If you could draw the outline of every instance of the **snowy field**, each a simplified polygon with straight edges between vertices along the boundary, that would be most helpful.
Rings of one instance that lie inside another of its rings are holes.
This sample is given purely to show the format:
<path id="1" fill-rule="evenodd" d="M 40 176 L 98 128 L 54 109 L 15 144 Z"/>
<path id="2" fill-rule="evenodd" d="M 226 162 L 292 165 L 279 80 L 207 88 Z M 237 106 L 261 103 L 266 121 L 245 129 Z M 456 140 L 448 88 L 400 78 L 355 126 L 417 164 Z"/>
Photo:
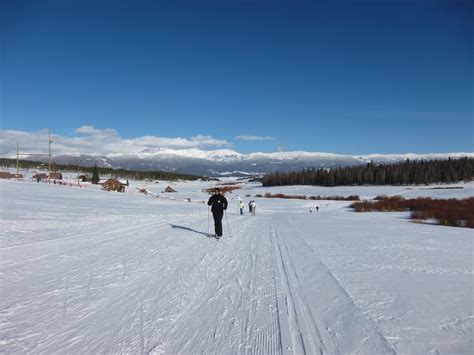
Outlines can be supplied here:
<path id="1" fill-rule="evenodd" d="M 238 215 L 237 196 L 248 202 L 251 197 L 264 192 L 331 196 L 356 194 L 368 199 L 378 195 L 429 196 L 442 198 L 474 196 L 474 184 L 456 184 L 463 189 L 434 189 L 426 187 L 295 187 L 263 188 L 252 183 L 227 196 L 230 204 L 224 224 L 224 237 L 218 241 L 207 236 L 210 225 L 207 205 L 198 202 L 209 198 L 200 190 L 214 185 L 206 182 L 183 182 L 171 184 L 178 192 L 174 194 L 161 194 L 168 183 L 132 183 L 125 193 L 104 192 L 91 185 L 82 188 L 24 181 L 4 180 L 0 182 L 0 320 L 0 353 L 54 353 L 255 354 L 473 354 L 473 230 L 411 223 L 407 213 L 353 213 L 348 202 L 257 199 L 257 216 Z M 154 195 L 141 195 L 136 188 L 145 188 Z M 309 207 L 320 205 L 320 212 L 309 213 Z"/>

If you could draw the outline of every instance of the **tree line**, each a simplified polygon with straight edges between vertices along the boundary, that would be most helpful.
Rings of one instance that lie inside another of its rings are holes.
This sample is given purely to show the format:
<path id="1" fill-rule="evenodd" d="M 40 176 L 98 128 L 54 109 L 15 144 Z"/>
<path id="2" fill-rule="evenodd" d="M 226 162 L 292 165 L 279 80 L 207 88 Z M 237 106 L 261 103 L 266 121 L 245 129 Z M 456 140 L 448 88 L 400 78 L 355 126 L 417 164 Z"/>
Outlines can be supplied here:
<path id="1" fill-rule="evenodd" d="M 304 185 L 338 186 L 343 185 L 414 185 L 440 183 L 453 183 L 461 181 L 472 181 L 474 177 L 474 159 L 465 157 L 458 159 L 432 160 L 428 161 L 420 160 L 407 160 L 402 163 L 377 165 L 372 162 L 365 165 L 349 167 L 310 169 L 294 172 L 279 172 L 266 174 L 262 179 L 263 186 Z"/>
<path id="2" fill-rule="evenodd" d="M 211 180 L 207 177 L 195 175 L 158 171 L 138 171 L 122 169 L 117 169 L 105 167 L 101 167 L 97 169 L 99 175 L 111 176 L 115 176 L 128 179 L 139 180 L 151 179 L 152 180 L 166 180 L 170 181 L 183 180 Z M 90 167 L 80 166 L 72 164 L 57 164 L 53 163 L 51 167 L 52 171 L 58 171 L 79 172 L 79 174 L 86 173 L 92 175 L 93 173 L 94 167 Z M 47 164 L 35 161 L 25 160 L 19 160 L 19 167 L 23 169 L 29 169 L 46 170 L 48 169 Z M 16 159 L 6 158 L 0 158 L 0 166 L 11 168 L 16 167 L 17 161 Z"/>

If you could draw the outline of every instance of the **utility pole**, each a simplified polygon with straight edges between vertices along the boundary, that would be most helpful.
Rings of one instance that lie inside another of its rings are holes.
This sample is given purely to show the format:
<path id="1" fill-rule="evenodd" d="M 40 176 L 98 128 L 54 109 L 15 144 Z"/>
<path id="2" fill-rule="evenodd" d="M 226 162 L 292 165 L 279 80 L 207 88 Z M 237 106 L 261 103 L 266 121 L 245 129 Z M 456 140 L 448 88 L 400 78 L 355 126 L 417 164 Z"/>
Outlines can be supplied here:
<path id="1" fill-rule="evenodd" d="M 17 178 L 19 175 L 19 143 L 17 139 L 17 159 L 16 174 Z"/>
<path id="2" fill-rule="evenodd" d="M 75 161 L 77 162 L 77 178 L 78 186 L 80 186 L 79 170 L 81 161 L 80 159 Z"/>
<path id="3" fill-rule="evenodd" d="M 51 137 L 50 130 L 48 130 L 48 164 L 48 179 L 50 182 L 51 165 L 51 144 L 52 142 Z"/>

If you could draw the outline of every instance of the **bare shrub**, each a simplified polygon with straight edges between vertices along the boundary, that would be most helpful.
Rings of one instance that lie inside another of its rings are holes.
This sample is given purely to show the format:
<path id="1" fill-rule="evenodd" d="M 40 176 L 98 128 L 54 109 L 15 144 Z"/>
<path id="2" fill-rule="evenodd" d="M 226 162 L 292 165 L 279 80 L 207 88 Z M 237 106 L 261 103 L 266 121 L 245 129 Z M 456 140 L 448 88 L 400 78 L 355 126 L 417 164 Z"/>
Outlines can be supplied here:
<path id="1" fill-rule="evenodd" d="M 435 220 L 438 224 L 448 226 L 474 228 L 474 197 L 460 200 L 456 199 L 437 199 L 425 198 L 405 199 L 400 196 L 382 198 L 374 202 L 370 201 L 356 202 L 350 206 L 357 212 L 370 212 L 374 211 L 383 212 L 392 212 L 411 211 L 410 218 L 415 221 L 421 221 L 430 219 Z"/>
<path id="2" fill-rule="evenodd" d="M 289 199 L 312 200 L 325 200 L 348 201 L 356 201 L 360 200 L 359 196 L 357 195 L 352 195 L 347 197 L 341 196 L 322 196 L 318 195 L 316 196 L 296 195 L 286 195 L 281 193 L 273 194 L 268 192 L 262 197 L 269 198 L 276 198 Z"/>
<path id="3" fill-rule="evenodd" d="M 203 190 L 203 192 L 207 192 L 207 193 L 211 194 L 216 190 L 214 189 L 219 188 L 220 192 L 224 194 L 227 192 L 231 192 L 234 190 L 240 189 L 242 187 L 239 185 L 234 185 L 236 184 L 229 185 L 231 184 L 228 184 L 224 185 L 219 185 L 219 186 L 206 189 Z"/>

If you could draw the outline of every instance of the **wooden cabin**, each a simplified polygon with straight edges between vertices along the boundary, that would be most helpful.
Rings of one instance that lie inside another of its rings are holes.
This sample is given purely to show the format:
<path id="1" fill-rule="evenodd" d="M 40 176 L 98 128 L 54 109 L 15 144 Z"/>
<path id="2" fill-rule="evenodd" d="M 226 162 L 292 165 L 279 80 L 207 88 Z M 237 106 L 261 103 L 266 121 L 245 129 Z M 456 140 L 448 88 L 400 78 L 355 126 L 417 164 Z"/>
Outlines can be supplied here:
<path id="1" fill-rule="evenodd" d="M 165 192 L 167 193 L 178 192 L 171 187 L 172 186 L 167 186 L 164 191 Z"/>
<path id="2" fill-rule="evenodd" d="M 106 182 L 101 183 L 103 187 L 104 190 L 111 191 L 123 192 L 125 191 L 125 187 L 126 185 L 117 179 L 115 178 L 110 178 L 105 181 Z"/>
<path id="3" fill-rule="evenodd" d="M 84 182 L 90 182 L 92 180 L 90 176 L 86 174 L 82 174 L 77 177 L 79 181 Z"/>
<path id="4" fill-rule="evenodd" d="M 3 179 L 9 179 L 13 178 L 13 175 L 9 172 L 0 172 L 0 178 Z"/>
<path id="5" fill-rule="evenodd" d="M 62 173 L 58 172 L 50 172 L 49 178 L 55 180 L 62 180 L 63 178 Z"/>
<path id="6" fill-rule="evenodd" d="M 23 178 L 23 175 L 21 174 L 13 174 L 9 172 L 0 172 L 0 179 L 6 179 L 19 178 Z"/>

